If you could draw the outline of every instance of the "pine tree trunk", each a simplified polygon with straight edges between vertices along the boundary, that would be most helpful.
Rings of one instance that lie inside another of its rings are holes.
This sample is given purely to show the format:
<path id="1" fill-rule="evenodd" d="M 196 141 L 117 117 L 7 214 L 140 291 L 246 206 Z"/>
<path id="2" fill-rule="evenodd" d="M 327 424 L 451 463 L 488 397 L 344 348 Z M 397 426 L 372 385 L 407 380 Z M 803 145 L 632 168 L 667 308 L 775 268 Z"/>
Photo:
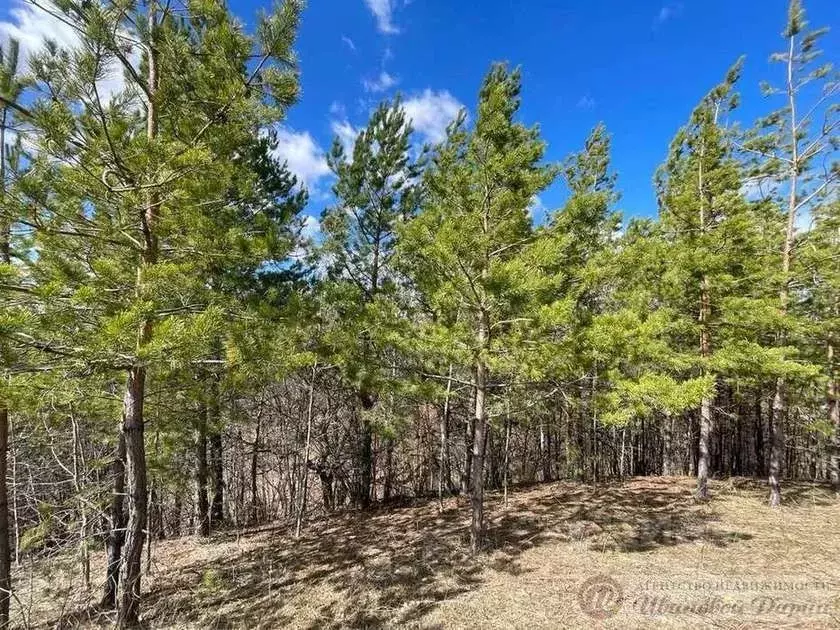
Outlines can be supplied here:
<path id="1" fill-rule="evenodd" d="M 360 433 L 358 462 L 357 481 L 355 491 L 354 502 L 357 508 L 366 509 L 370 506 L 372 455 L 373 450 L 372 445 L 372 429 L 367 418 L 360 419 Z"/>
<path id="2" fill-rule="evenodd" d="M 145 393 L 145 366 L 134 366 L 129 371 L 124 402 L 123 434 L 125 439 L 126 455 L 126 474 L 128 495 L 128 520 L 119 581 L 121 592 L 118 619 L 118 626 L 122 628 L 134 627 L 139 624 L 139 609 L 141 593 L 141 574 L 142 554 L 145 541 L 145 532 L 147 503 L 146 463 L 144 437 L 144 420 L 143 409 Z"/>
<path id="3" fill-rule="evenodd" d="M 199 413 L 198 426 L 196 431 L 195 452 L 196 464 L 195 468 L 196 482 L 196 534 L 203 537 L 210 536 L 210 518 L 208 496 L 207 424 L 208 416 L 206 403 L 202 403 Z"/>
<path id="4" fill-rule="evenodd" d="M 829 379 L 827 393 L 828 415 L 829 421 L 833 429 L 830 460 L 830 475 L 832 485 L 836 493 L 840 494 L 840 381 L 838 377 L 833 340 L 830 339 L 827 348 L 828 369 Z"/>
<path id="5" fill-rule="evenodd" d="M 392 498 L 393 486 L 393 463 L 394 441 L 390 436 L 385 439 L 385 462 L 384 466 L 385 470 L 383 477 L 383 502 L 388 502 Z"/>
<path id="6" fill-rule="evenodd" d="M 449 447 L 449 426 L 450 404 L 453 367 L 450 363 L 445 397 L 442 412 L 440 416 L 440 425 L 439 429 L 440 441 L 439 464 L 438 494 L 439 506 L 442 511 L 443 508 L 443 500 L 444 488 L 451 493 L 452 489 L 452 481 L 450 468 Z"/>
<path id="7" fill-rule="evenodd" d="M 119 581 L 121 591 L 116 625 L 120 628 L 132 628 L 139 625 L 142 553 L 145 540 L 147 500 L 146 459 L 144 437 L 144 407 L 146 376 L 146 367 L 139 362 L 129 368 L 123 405 L 123 434 L 125 439 L 128 518 Z M 136 291 L 139 295 L 143 293 L 145 272 L 157 263 L 158 251 L 158 238 L 156 232 L 161 202 L 158 191 L 152 188 L 148 194 L 147 203 L 141 218 L 141 227 L 144 240 L 140 266 L 137 271 Z M 148 9 L 148 37 L 152 43 L 148 47 L 147 64 L 147 81 L 148 99 L 146 105 L 147 139 L 153 143 L 158 133 L 158 117 L 156 99 L 158 83 L 157 52 L 153 43 L 157 27 L 157 9 L 153 2 Z M 141 323 L 137 343 L 138 352 L 151 342 L 153 331 L 153 320 L 149 318 Z"/>
<path id="8" fill-rule="evenodd" d="M 219 377 L 216 373 L 210 377 L 207 425 L 209 460 L 209 468 L 212 491 L 212 500 L 210 508 L 210 520 L 211 528 L 218 528 L 224 521 L 224 490 L 223 449 L 220 412 L 220 400 Z"/>
<path id="9" fill-rule="evenodd" d="M 539 422 L 539 440 L 542 482 L 550 482 L 552 478 L 551 468 L 550 449 L 550 439 L 549 434 L 546 430 L 544 419 Z"/>
<path id="10" fill-rule="evenodd" d="M 509 416 L 509 410 L 505 422 L 505 435 L 504 446 L 503 469 L 503 492 L 504 506 L 508 507 L 508 494 L 509 472 L 510 465 L 509 460 L 510 443 L 512 427 L 512 422 Z"/>
<path id="11" fill-rule="evenodd" d="M 483 354 L 479 354 L 476 361 L 475 370 L 475 403 L 473 445 L 470 494 L 471 512 L 471 518 L 470 539 L 472 552 L 477 553 L 480 549 L 483 541 L 484 525 L 484 466 L 486 443 L 487 416 L 486 401 L 488 374 L 488 370 Z M 480 319 L 477 336 L 479 352 L 483 353 L 488 345 L 489 327 L 487 314 L 482 311 Z"/>
<path id="12" fill-rule="evenodd" d="M 670 476 L 676 474 L 676 466 L 674 460 L 674 420 L 672 414 L 666 414 L 663 418 L 662 430 L 663 446 L 663 453 L 662 472 L 663 476 Z"/>
<path id="13" fill-rule="evenodd" d="M 252 523 L 256 523 L 259 517 L 258 480 L 258 457 L 260 445 L 261 423 L 261 409 L 257 416 L 254 441 L 251 455 L 250 470 L 251 508 L 250 519 Z"/>
<path id="14" fill-rule="evenodd" d="M 696 497 L 701 500 L 708 499 L 708 480 L 710 449 L 710 438 L 712 430 L 712 401 L 708 395 L 701 400 L 700 417 L 700 431 Z M 705 274 L 701 280 L 700 291 L 700 310 L 698 319 L 700 326 L 700 355 L 703 360 L 709 359 L 711 351 L 711 339 L 709 329 L 709 322 L 711 311 L 709 279 Z M 700 210 L 699 221 L 700 234 L 705 233 L 707 220 L 705 203 L 706 199 L 706 192 L 704 188 L 703 158 L 705 153 L 705 145 L 702 145 L 700 155 L 700 167 L 698 171 L 698 193 Z M 703 365 L 704 374 L 707 367 Z"/>
<path id="15" fill-rule="evenodd" d="M 313 365 L 308 397 L 306 433 L 303 462 L 301 467 L 300 498 L 296 518 L 295 537 L 299 539 L 302 523 L 306 509 L 308 481 L 308 475 L 313 415 L 315 382 L 317 371 L 317 363 Z"/>
<path id="16" fill-rule="evenodd" d="M 462 495 L 469 495 L 471 487 L 472 463 L 474 439 L 474 420 L 471 413 L 468 418 L 464 421 L 464 433 L 465 449 L 464 464 L 461 470 L 461 479 L 460 490 Z M 475 401 L 475 394 L 473 390 L 473 400 L 471 401 L 474 409 Z"/>
<path id="17" fill-rule="evenodd" d="M 711 400 L 707 397 L 701 402 L 700 421 L 700 428 L 699 451 L 697 466 L 697 481 L 696 498 L 703 500 L 708 498 L 709 447 L 711 430 Z"/>
<path id="18" fill-rule="evenodd" d="M 0 628 L 8 628 L 11 596 L 11 556 L 9 540 L 9 525 L 8 492 L 6 480 L 8 444 L 8 409 L 4 405 L 0 409 L 0 590 Z"/>
<path id="19" fill-rule="evenodd" d="M 212 527 L 217 528 L 224 522 L 224 482 L 222 434 L 217 428 L 210 431 L 208 440 L 209 454 L 210 474 L 212 489 L 212 500 L 210 510 L 210 520 Z"/>
<path id="20" fill-rule="evenodd" d="M 106 575 L 100 607 L 105 610 L 115 609 L 122 552 L 125 535 L 124 529 L 126 524 L 125 505 L 125 468 L 126 448 L 124 435 L 121 433 L 111 470 L 113 478 L 113 490 L 108 514 L 109 526 L 108 535 L 106 539 Z"/>
<path id="21" fill-rule="evenodd" d="M 786 412 L 785 401 L 784 380 L 780 377 L 777 381 L 773 403 L 773 415 L 771 429 L 771 445 L 769 469 L 770 501 L 770 507 L 778 507 L 781 502 L 781 486 L 782 462 L 785 455 L 784 421 Z"/>
<path id="22" fill-rule="evenodd" d="M 361 509 L 366 509 L 370 506 L 372 479 L 373 439 L 372 428 L 365 412 L 373 408 L 376 403 L 375 396 L 365 391 L 360 391 L 359 396 L 362 414 L 357 414 L 358 430 L 358 442 L 357 446 L 355 482 L 351 488 L 354 506 Z"/>
<path id="23" fill-rule="evenodd" d="M 8 502 L 7 473 L 9 422 L 9 411 L 5 401 L 0 398 L 0 590 L 0 628 L 7 628 L 9 621 L 9 615 L 11 596 L 11 568 L 9 515 Z M 0 123 L 0 196 L 5 197 L 6 188 L 5 135 L 7 116 L 7 109 L 3 108 Z M 4 218 L 0 217 L 0 262 L 10 265 L 10 236 L 11 226 Z"/>
<path id="24" fill-rule="evenodd" d="M 797 207 L 798 179 L 800 168 L 796 106 L 795 99 L 796 88 L 793 84 L 793 74 L 795 37 L 791 36 L 787 61 L 788 73 L 787 90 L 789 102 L 789 108 L 791 139 L 791 153 L 787 220 L 783 243 L 782 258 L 782 284 L 779 297 L 781 314 L 786 314 L 788 310 L 790 273 L 795 237 L 795 227 Z M 786 386 L 784 377 L 777 378 L 773 404 L 773 418 L 771 434 L 771 447 L 769 469 L 770 507 L 778 507 L 781 502 L 781 486 L 782 464 L 785 453 L 784 422 L 786 414 Z M 782 343 L 782 335 L 779 335 L 779 343 Z"/>

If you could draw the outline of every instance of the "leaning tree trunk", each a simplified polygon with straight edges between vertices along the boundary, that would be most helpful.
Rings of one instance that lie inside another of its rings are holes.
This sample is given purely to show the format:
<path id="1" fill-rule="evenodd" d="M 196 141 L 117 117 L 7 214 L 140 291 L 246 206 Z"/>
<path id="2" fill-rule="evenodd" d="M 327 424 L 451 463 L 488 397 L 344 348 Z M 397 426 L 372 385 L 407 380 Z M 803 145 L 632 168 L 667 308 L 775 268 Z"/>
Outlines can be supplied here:
<path id="1" fill-rule="evenodd" d="M 479 354 L 476 361 L 475 370 L 475 408 L 470 493 L 471 515 L 470 540 L 472 553 L 477 553 L 480 549 L 483 541 L 484 527 L 484 467 L 486 444 L 487 415 L 486 400 L 488 376 L 488 369 L 483 354 Z M 488 345 L 489 339 L 489 326 L 487 314 L 482 312 L 477 335 L 479 352 L 483 353 Z"/>

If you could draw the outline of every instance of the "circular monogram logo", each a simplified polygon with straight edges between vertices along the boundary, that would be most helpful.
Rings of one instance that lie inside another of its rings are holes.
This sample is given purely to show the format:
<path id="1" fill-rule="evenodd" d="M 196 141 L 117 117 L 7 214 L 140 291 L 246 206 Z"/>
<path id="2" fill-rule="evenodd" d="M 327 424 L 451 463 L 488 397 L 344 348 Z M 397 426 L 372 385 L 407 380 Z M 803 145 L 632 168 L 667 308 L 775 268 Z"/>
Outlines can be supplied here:
<path id="1" fill-rule="evenodd" d="M 620 610 L 624 597 L 623 589 L 617 581 L 607 575 L 596 575 L 583 582 L 578 589 L 578 601 L 581 609 L 586 615 L 599 620 L 603 620 L 613 616 Z"/>

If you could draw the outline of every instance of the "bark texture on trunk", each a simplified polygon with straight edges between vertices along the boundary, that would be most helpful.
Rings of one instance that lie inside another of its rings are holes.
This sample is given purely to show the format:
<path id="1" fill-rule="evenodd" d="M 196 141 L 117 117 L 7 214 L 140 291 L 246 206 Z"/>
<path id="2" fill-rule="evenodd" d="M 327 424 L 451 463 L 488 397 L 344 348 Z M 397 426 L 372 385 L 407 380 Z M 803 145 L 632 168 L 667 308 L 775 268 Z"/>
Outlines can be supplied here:
<path id="1" fill-rule="evenodd" d="M 138 361 L 128 371 L 123 407 L 123 423 L 122 430 L 125 441 L 128 518 L 119 579 L 120 594 L 116 626 L 120 628 L 131 628 L 139 626 L 142 558 L 147 518 L 147 478 L 144 433 L 144 408 L 146 377 L 146 366 Z M 144 293 L 145 273 L 157 263 L 159 246 L 156 232 L 161 204 L 159 192 L 154 186 L 149 192 L 139 221 L 143 237 L 143 247 L 140 264 L 137 270 L 136 291 L 139 296 Z M 151 144 L 156 140 L 158 129 L 158 116 L 156 99 L 158 84 L 158 68 L 155 41 L 157 26 L 157 6 L 151 1 L 148 10 L 148 32 L 146 126 L 147 138 Z M 153 320 L 149 317 L 140 325 L 137 341 L 138 353 L 153 340 Z"/>
<path id="2" fill-rule="evenodd" d="M 782 249 L 782 284 L 779 296 L 781 314 L 786 314 L 788 310 L 790 273 L 795 241 L 795 226 L 797 210 L 798 179 L 800 170 L 799 141 L 797 126 L 797 116 L 793 70 L 794 64 L 795 36 L 790 36 L 789 41 L 789 52 L 787 62 L 787 84 L 791 137 L 791 153 L 787 220 Z M 770 490 L 769 505 L 777 508 L 781 503 L 781 486 L 782 468 L 785 448 L 784 425 L 786 414 L 786 385 L 784 377 L 779 377 L 776 382 L 773 404 L 773 415 L 770 442 L 769 482 Z M 782 344 L 783 335 L 779 335 L 779 343 Z"/>
<path id="3" fill-rule="evenodd" d="M 11 557 L 9 540 L 10 536 L 8 501 L 8 492 L 6 480 L 8 444 L 8 410 L 4 405 L 0 410 L 0 590 L 0 628 L 6 628 L 9 623 L 9 616 L 11 596 Z"/>
<path id="4" fill-rule="evenodd" d="M 781 503 L 781 488 L 782 464 L 785 453 L 784 423 L 786 414 L 784 380 L 780 377 L 777 381 L 773 404 L 773 414 L 771 428 L 771 437 L 769 471 L 770 498 L 769 503 L 771 507 L 778 507 Z"/>
<path id="5" fill-rule="evenodd" d="M 210 521 L 213 527 L 219 527 L 224 521 L 224 481 L 222 436 L 220 431 L 213 429 L 209 434 L 208 447 L 209 445 L 209 455 L 210 473 L 212 485 L 212 500 L 210 510 Z"/>
<path id="6" fill-rule="evenodd" d="M 124 435 L 120 433 L 116 454 L 111 469 L 113 480 L 113 489 L 108 515 L 109 529 L 106 541 L 106 574 L 100 606 L 107 611 L 115 608 L 118 588 L 119 574 L 122 551 L 125 535 L 126 516 L 125 511 L 125 468 L 126 448 Z"/>
<path id="7" fill-rule="evenodd" d="M 196 476 L 196 534 L 205 537 L 210 535 L 210 520 L 208 496 L 208 473 L 207 450 L 207 408 L 203 403 L 199 412 L 198 425 L 196 432 L 195 454 L 196 462 L 195 472 Z"/>
<path id="8" fill-rule="evenodd" d="M 8 459 L 9 411 L 5 401 L 0 398 L 0 590 L 0 628 L 8 627 L 11 596 L 11 569 L 10 538 L 7 478 Z M 7 109 L 3 108 L 0 123 L 0 196 L 5 197 L 6 187 L 6 151 L 5 147 L 6 139 Z M 3 218 L 0 218 L 0 262 L 10 265 L 11 259 L 10 239 L 11 233 L 11 224 Z"/>
<path id="9" fill-rule="evenodd" d="M 834 345 L 830 339 L 827 350 L 829 371 L 829 379 L 827 397 L 829 421 L 833 428 L 832 451 L 831 455 L 830 472 L 832 485 L 836 493 L 840 494 L 840 382 L 838 378 Z"/>
<path id="10" fill-rule="evenodd" d="M 697 482 L 696 497 L 699 499 L 708 499 L 708 480 L 710 449 L 710 438 L 712 426 L 711 413 L 711 401 L 708 397 L 703 399 L 701 404 L 700 421 L 700 432 L 697 467 Z"/>
<path id="11" fill-rule="evenodd" d="M 119 582 L 121 592 L 117 624 L 120 628 L 133 627 L 139 625 L 139 609 L 140 605 L 142 556 L 145 539 L 145 528 L 147 517 L 147 484 L 144 431 L 145 366 L 135 366 L 129 370 L 124 401 L 123 433 L 126 450 L 126 465 L 128 516 Z"/>
<path id="12" fill-rule="evenodd" d="M 250 518 L 252 523 L 258 522 L 259 517 L 259 511 L 260 505 L 258 495 L 258 472 L 259 454 L 261 435 L 261 422 L 262 410 L 257 415 L 254 441 L 251 455 L 250 472 L 251 506 Z"/>
<path id="13" fill-rule="evenodd" d="M 212 491 L 212 499 L 210 509 L 210 522 L 212 528 L 218 528 L 224 521 L 224 466 L 220 408 L 220 398 L 219 375 L 214 373 L 210 378 L 207 424 L 209 455 L 209 467 Z M 217 357 L 222 355 L 218 352 Z"/>
<path id="14" fill-rule="evenodd" d="M 486 404 L 487 387 L 489 372 L 483 356 L 479 354 L 475 367 L 475 405 L 470 492 L 471 517 L 470 538 L 472 552 L 476 553 L 481 549 L 484 532 L 484 466 L 486 446 L 487 413 Z M 489 325 L 487 315 L 482 313 L 479 324 L 477 336 L 478 346 L 481 353 L 485 350 L 489 340 Z"/>
<path id="15" fill-rule="evenodd" d="M 353 490 L 353 502 L 357 508 L 366 509 L 370 506 L 371 499 L 373 454 L 373 434 L 371 425 L 365 412 L 373 408 L 376 403 L 375 397 L 367 392 L 361 392 L 359 396 L 361 403 L 362 412 L 358 417 L 359 433 L 356 479 Z"/>

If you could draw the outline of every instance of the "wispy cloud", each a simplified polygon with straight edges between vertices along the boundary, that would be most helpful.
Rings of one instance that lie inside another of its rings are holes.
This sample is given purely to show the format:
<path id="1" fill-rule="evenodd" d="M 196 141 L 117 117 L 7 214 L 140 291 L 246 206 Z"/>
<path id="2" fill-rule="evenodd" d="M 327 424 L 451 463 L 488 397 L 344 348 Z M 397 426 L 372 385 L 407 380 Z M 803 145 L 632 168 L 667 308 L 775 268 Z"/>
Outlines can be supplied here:
<path id="1" fill-rule="evenodd" d="M 576 105 L 577 108 L 587 110 L 593 109 L 597 103 L 595 99 L 588 94 L 584 94 L 578 101 Z"/>
<path id="2" fill-rule="evenodd" d="M 403 108 L 415 131 L 428 141 L 435 143 L 442 141 L 445 137 L 447 125 L 457 116 L 463 105 L 446 90 L 435 92 L 428 88 L 420 94 L 403 102 Z"/>
<path id="3" fill-rule="evenodd" d="M 401 30 L 394 24 L 393 15 L 398 0 L 365 0 L 366 5 L 376 18 L 378 30 L 382 33 L 387 34 L 398 34 Z"/>
<path id="4" fill-rule="evenodd" d="M 374 79 L 363 79 L 362 83 L 365 91 L 373 93 L 378 93 L 386 91 L 398 83 L 399 79 L 391 75 L 387 71 L 383 71 Z"/>
<path id="5" fill-rule="evenodd" d="M 680 2 L 669 2 L 661 7 L 654 20 L 654 27 L 661 26 L 681 13 L 684 5 Z"/>
<path id="6" fill-rule="evenodd" d="M 356 50 L 356 46 L 354 42 L 350 37 L 343 35 L 342 35 L 341 39 L 344 44 L 352 51 L 355 52 Z"/>

